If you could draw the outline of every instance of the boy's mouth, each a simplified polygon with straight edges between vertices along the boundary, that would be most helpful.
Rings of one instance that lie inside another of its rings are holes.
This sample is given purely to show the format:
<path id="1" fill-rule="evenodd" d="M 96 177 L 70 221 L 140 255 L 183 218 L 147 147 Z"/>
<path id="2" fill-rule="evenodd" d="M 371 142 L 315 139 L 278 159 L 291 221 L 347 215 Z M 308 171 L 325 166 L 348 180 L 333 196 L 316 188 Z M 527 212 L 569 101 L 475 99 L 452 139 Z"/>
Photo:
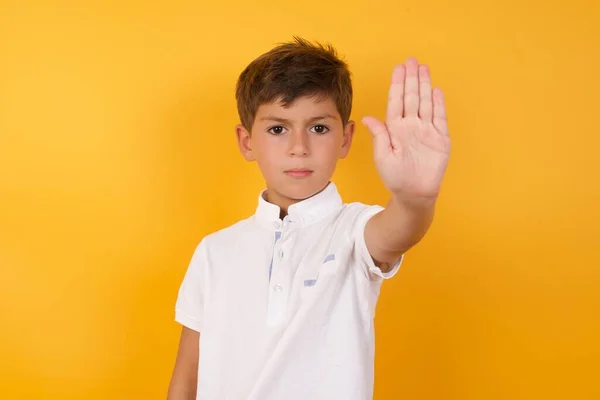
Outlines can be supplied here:
<path id="1" fill-rule="evenodd" d="M 285 172 L 288 176 L 301 178 L 302 177 L 306 177 L 310 175 L 313 171 L 303 168 L 297 168 L 293 169 L 287 170 Z"/>

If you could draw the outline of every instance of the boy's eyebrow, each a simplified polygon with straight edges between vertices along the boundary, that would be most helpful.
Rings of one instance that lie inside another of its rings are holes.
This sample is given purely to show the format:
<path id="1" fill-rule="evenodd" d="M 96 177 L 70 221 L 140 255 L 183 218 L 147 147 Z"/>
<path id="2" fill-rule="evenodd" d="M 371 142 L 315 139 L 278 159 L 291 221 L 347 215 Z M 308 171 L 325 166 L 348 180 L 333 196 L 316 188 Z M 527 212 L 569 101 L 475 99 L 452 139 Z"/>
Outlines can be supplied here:
<path id="1" fill-rule="evenodd" d="M 289 120 L 284 118 L 268 115 L 259 119 L 262 120 L 260 121 L 265 120 L 275 121 L 277 122 L 286 123 L 290 122 Z M 336 117 L 330 114 L 323 114 L 325 115 L 321 115 L 313 117 L 309 119 L 310 122 L 318 120 L 331 119 L 336 119 Z"/>

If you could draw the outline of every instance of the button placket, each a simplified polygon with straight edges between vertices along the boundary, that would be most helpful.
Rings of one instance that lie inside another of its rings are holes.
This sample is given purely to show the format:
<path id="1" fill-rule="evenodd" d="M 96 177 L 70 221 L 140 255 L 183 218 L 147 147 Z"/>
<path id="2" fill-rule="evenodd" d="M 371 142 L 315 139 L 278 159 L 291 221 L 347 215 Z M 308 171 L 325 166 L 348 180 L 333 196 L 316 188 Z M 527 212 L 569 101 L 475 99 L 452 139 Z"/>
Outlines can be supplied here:
<path id="1" fill-rule="evenodd" d="M 279 225 L 281 230 L 276 234 L 278 238 L 275 242 L 272 255 L 272 273 L 269 287 L 268 302 L 268 313 L 267 317 L 268 325 L 273 326 L 281 322 L 285 317 L 287 306 L 289 292 L 288 283 L 290 276 L 290 269 L 286 262 L 286 252 L 284 248 L 288 239 L 289 223 L 289 218 L 286 217 Z"/>

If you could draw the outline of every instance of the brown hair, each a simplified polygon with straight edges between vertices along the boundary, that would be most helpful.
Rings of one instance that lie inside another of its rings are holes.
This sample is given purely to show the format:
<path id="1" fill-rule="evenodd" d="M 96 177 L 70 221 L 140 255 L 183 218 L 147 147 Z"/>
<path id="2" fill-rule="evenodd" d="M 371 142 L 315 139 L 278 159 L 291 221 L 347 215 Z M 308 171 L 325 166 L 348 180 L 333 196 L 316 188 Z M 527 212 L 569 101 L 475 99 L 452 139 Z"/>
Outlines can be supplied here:
<path id="1" fill-rule="evenodd" d="M 304 39 L 295 36 L 293 41 L 280 44 L 252 61 L 242 72 L 239 77 L 236 88 L 237 107 L 240 120 L 246 129 L 250 131 L 257 111 L 261 104 L 279 100 L 285 108 L 300 96 L 316 96 L 322 98 L 330 97 L 336 105 L 344 125 L 349 121 L 352 104 L 352 93 L 351 74 L 346 63 L 338 57 L 337 52 L 332 45 L 312 44 Z"/>

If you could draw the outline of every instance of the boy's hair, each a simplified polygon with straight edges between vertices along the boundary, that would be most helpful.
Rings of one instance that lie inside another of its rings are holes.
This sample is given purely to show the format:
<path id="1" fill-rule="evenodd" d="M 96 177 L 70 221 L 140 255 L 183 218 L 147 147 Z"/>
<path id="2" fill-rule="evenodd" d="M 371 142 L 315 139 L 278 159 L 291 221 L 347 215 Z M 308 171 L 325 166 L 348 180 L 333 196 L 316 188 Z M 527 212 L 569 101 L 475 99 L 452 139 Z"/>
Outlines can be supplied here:
<path id="1" fill-rule="evenodd" d="M 329 97 L 335 103 L 344 125 L 349 121 L 352 105 L 352 94 L 351 74 L 346 63 L 338 57 L 336 50 L 332 45 L 312 44 L 307 40 L 294 36 L 294 40 L 280 44 L 252 61 L 243 71 L 239 77 L 236 88 L 236 95 L 238 114 L 243 126 L 250 132 L 257 110 L 261 104 L 279 100 L 285 108 L 297 98 L 303 96 L 315 96 L 321 99 Z"/>

